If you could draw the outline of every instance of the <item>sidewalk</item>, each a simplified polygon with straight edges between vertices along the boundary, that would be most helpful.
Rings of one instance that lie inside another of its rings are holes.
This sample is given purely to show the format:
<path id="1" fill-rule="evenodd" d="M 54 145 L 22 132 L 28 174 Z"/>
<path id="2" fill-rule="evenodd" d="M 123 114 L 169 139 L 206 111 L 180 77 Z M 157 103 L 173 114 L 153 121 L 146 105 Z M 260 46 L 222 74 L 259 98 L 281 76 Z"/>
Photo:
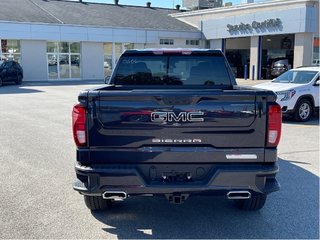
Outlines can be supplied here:
<path id="1" fill-rule="evenodd" d="M 237 77 L 236 81 L 238 85 L 247 85 L 251 86 L 267 82 L 269 82 L 272 80 L 252 80 L 248 79 L 246 80 L 238 78 Z"/>

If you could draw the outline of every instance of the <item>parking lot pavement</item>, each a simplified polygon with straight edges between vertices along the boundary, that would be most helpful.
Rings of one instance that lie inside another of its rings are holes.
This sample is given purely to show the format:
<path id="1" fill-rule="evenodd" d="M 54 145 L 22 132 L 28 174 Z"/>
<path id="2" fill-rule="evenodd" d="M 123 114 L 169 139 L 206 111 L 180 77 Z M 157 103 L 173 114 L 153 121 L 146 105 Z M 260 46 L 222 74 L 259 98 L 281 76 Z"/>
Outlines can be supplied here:
<path id="1" fill-rule="evenodd" d="M 253 80 L 249 79 L 245 80 L 246 79 L 238 79 L 240 78 L 236 79 L 237 84 L 240 85 L 251 86 L 267 82 L 269 82 L 272 80 Z"/>
<path id="2" fill-rule="evenodd" d="M 283 124 L 283 136 L 278 150 L 280 169 L 278 179 L 282 186 L 281 191 L 270 195 L 264 208 L 258 212 L 245 212 L 233 208 L 231 203 L 223 197 L 191 197 L 182 205 L 171 205 L 163 198 L 130 198 L 123 202 L 117 202 L 109 212 L 94 213 L 86 209 L 81 195 L 72 190 L 74 175 L 75 147 L 73 143 L 71 131 L 71 111 L 80 90 L 93 86 L 88 84 L 59 83 L 55 84 L 40 83 L 36 84 L 25 84 L 21 86 L 9 85 L 0 88 L 0 181 L 1 185 L 0 192 L 0 238 L 135 238 L 260 238 L 279 238 L 294 239 L 319 238 L 319 119 L 315 117 L 308 123 L 299 123 L 285 120 Z"/>

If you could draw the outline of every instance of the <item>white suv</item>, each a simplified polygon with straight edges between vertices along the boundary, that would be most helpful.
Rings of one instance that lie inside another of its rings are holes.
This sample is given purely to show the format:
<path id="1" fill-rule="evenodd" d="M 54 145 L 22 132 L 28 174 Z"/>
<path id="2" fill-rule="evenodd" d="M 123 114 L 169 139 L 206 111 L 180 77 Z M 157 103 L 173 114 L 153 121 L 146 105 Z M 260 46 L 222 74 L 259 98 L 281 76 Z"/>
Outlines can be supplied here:
<path id="1" fill-rule="evenodd" d="M 283 114 L 290 115 L 294 116 L 295 119 L 299 121 L 308 121 L 314 112 L 319 110 L 319 75 L 320 67 L 316 66 L 312 67 L 302 67 L 290 70 L 284 73 L 272 81 L 271 82 L 259 84 L 254 86 L 256 88 L 271 90 L 276 93 L 277 97 L 277 103 L 281 105 Z"/>

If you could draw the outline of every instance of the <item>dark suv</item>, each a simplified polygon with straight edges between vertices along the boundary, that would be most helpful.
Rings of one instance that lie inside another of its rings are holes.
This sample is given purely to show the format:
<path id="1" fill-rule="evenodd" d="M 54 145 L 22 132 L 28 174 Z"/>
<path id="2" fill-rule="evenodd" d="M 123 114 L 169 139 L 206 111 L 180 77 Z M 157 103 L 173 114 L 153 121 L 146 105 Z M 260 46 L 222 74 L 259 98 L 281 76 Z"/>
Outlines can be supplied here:
<path id="1" fill-rule="evenodd" d="M 8 60 L 1 64 L 0 69 L 0 85 L 1 87 L 4 82 L 14 81 L 16 84 L 20 84 L 22 83 L 23 75 L 23 70 L 19 63 L 11 60 Z"/>
<path id="2" fill-rule="evenodd" d="M 271 76 L 273 77 L 277 77 L 291 68 L 292 64 L 291 65 L 289 59 L 274 59 L 274 60 L 271 65 Z"/>

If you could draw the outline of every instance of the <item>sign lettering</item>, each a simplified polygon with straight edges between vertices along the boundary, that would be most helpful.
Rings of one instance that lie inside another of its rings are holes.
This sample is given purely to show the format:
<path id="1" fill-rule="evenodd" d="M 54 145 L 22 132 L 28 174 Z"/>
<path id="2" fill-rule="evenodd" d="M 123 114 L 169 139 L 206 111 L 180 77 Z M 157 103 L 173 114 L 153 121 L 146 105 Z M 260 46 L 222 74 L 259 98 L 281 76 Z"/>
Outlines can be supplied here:
<path id="1" fill-rule="evenodd" d="M 254 29 L 256 30 L 270 28 L 279 28 L 282 26 L 282 22 L 280 18 L 275 18 L 277 19 L 268 19 L 262 22 L 254 21 L 250 24 L 241 23 L 236 25 L 228 24 L 227 27 L 229 32 L 244 31 L 250 31 L 250 32 Z"/>

